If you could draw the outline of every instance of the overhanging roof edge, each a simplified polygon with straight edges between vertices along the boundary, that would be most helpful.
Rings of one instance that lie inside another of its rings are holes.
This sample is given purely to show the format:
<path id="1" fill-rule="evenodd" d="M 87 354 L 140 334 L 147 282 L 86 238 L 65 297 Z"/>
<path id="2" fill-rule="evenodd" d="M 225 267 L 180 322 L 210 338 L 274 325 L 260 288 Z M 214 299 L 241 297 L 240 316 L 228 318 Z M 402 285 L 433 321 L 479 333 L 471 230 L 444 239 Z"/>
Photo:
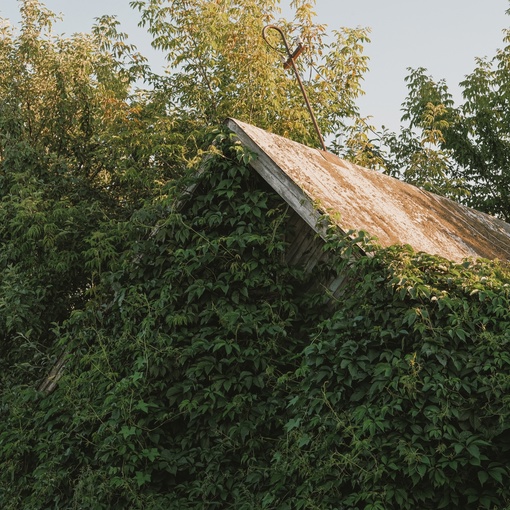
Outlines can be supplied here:
<path id="1" fill-rule="evenodd" d="M 243 145 L 257 154 L 257 158 L 249 163 L 259 174 L 312 229 L 322 237 L 325 237 L 325 227 L 320 223 L 321 214 L 314 205 L 312 199 L 275 163 L 271 157 L 256 144 L 232 118 L 227 118 L 225 123 L 229 129 L 235 133 Z"/>
<path id="2" fill-rule="evenodd" d="M 409 244 L 417 251 L 421 251 L 459 262 L 467 258 L 484 258 L 510 261 L 510 224 L 499 219 L 457 203 L 445 197 L 433 194 L 379 172 L 355 165 L 330 153 L 311 148 L 235 119 L 226 119 L 225 124 L 234 132 L 241 143 L 258 156 L 251 165 L 261 176 L 292 208 L 314 231 L 324 237 L 325 223 L 318 221 L 322 212 L 333 213 L 331 220 L 343 231 L 365 231 L 376 238 L 381 246 L 386 247 L 396 244 Z"/>

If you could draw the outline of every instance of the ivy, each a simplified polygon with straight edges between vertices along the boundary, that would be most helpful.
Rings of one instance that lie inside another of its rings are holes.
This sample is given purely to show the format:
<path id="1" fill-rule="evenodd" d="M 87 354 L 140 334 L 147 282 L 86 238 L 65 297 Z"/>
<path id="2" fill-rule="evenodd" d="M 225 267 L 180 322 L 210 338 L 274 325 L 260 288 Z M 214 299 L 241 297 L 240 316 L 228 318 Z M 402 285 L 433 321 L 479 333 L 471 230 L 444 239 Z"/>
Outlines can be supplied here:
<path id="1" fill-rule="evenodd" d="M 353 239 L 332 232 L 325 245 L 331 261 L 311 273 L 285 264 L 287 207 L 248 165 L 254 155 L 241 147 L 229 133 L 218 133 L 215 149 L 202 166 L 200 175 L 168 184 L 165 197 L 148 202 L 114 228 L 89 236 L 86 248 L 100 256 L 86 300 L 52 328 L 52 350 L 41 351 L 38 369 L 19 381 L 9 377 L 0 394 L 0 499 L 3 508 L 175 508 L 181 509 L 224 508 L 260 509 L 322 508 L 505 508 L 510 502 L 508 489 L 510 336 L 508 332 L 510 273 L 505 263 L 469 260 L 460 265 L 404 247 L 379 248 L 363 233 Z M 42 367 L 50 369 L 54 358 L 49 353 L 66 351 L 66 366 L 55 391 L 47 395 L 36 391 Z M 27 332 L 23 350 L 14 349 L 17 367 L 36 361 L 38 350 Z M 340 273 L 346 277 L 341 296 L 329 297 L 317 282 Z M 370 255 L 359 257 L 359 242 Z M 194 193 L 181 195 L 193 183 Z"/>
<path id="2" fill-rule="evenodd" d="M 348 508 L 506 508 L 508 497 L 503 487 L 509 474 L 505 457 L 508 453 L 509 416 L 505 394 L 508 389 L 508 300 L 509 296 L 508 267 L 495 262 L 469 262 L 459 265 L 424 254 L 415 254 L 409 249 L 392 248 L 385 250 L 376 250 L 374 256 L 354 266 L 352 278 L 356 286 L 343 296 L 338 310 L 320 325 L 320 336 L 303 351 L 300 386 L 301 394 L 292 398 L 289 405 L 295 414 L 287 424 L 290 434 L 277 458 L 285 491 L 298 480 L 291 492 L 298 495 L 302 490 L 318 508 L 336 508 L 339 500 Z M 298 479 L 294 470 L 289 470 L 289 459 L 300 458 Z M 482 285 L 492 297 L 479 295 Z"/>

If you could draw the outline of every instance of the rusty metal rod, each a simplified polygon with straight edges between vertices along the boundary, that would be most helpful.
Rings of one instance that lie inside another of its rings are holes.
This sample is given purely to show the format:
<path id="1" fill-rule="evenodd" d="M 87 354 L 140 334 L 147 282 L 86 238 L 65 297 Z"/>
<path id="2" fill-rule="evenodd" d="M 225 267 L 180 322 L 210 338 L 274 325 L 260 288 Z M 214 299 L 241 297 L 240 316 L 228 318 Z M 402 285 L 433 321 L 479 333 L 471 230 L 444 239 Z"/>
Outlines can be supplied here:
<path id="1" fill-rule="evenodd" d="M 280 35 L 283 41 L 287 54 L 287 60 L 284 64 L 284 69 L 292 67 L 299 85 L 314 126 L 316 132 L 323 150 L 327 151 L 322 135 L 315 116 L 311 106 L 305 89 L 296 67 L 294 59 L 300 55 L 304 48 L 300 43 L 295 51 L 291 52 L 284 34 L 281 28 L 275 25 L 268 25 L 263 28 L 262 35 L 267 44 L 272 47 L 268 41 L 266 35 L 266 30 L 271 29 L 276 30 Z"/>

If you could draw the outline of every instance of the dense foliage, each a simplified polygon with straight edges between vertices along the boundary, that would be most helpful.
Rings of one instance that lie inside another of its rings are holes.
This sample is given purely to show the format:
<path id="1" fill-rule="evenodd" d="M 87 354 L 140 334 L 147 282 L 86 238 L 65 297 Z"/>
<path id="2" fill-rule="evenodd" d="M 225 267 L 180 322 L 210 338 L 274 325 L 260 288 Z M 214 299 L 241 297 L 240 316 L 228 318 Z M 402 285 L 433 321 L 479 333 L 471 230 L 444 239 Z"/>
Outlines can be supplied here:
<path id="1" fill-rule="evenodd" d="M 264 43 L 260 34 L 263 23 L 275 20 L 277 2 L 210 2 L 197 2 L 193 9 L 177 6 L 163 8 L 156 2 L 135 2 L 160 49 L 166 51 L 173 71 L 162 77 L 155 76 L 133 46 L 129 45 L 114 18 L 106 16 L 98 20 L 91 34 L 76 34 L 69 37 L 56 36 L 52 28 L 57 17 L 36 0 L 19 1 L 22 20 L 19 31 L 4 21 L 0 27 L 0 238 L 0 336 L 0 364 L 2 375 L 19 381 L 38 373 L 55 338 L 52 325 L 62 323 L 73 309 L 82 307 L 88 301 L 96 278 L 104 268 L 104 260 L 116 256 L 122 246 L 117 242 L 119 225 L 161 194 L 166 183 L 182 175 L 206 146 L 207 133 L 229 114 L 261 123 L 305 141 L 311 130 L 292 77 L 281 70 L 280 55 Z M 333 43 L 324 43 L 324 27 L 313 25 L 312 5 L 295 2 L 296 21 L 286 25 L 290 33 L 300 26 L 309 48 L 306 63 L 318 65 L 327 78 L 317 78 L 310 90 L 324 107 L 318 118 L 330 130 L 348 116 L 356 116 L 355 99 L 361 92 L 359 85 L 366 63 L 361 44 L 366 38 L 365 30 L 343 31 Z M 5 368 L 14 364 L 11 354 L 22 347 L 38 360 L 13 374 Z M 330 115 L 325 104 L 337 100 L 343 105 Z M 261 91 L 264 79 L 269 83 L 265 97 L 259 97 L 249 86 Z M 247 58 L 251 61 L 253 76 L 245 73 Z M 340 94 L 341 83 L 349 84 L 349 93 Z M 276 101 L 268 110 L 266 102 L 270 97 Z M 268 111 L 277 117 L 262 118 Z M 147 90 L 136 88 L 147 83 Z M 182 35 L 175 39 L 175 29 Z"/>
<path id="2" fill-rule="evenodd" d="M 510 421 L 509 393 L 510 343 L 509 318 L 510 268 L 487 262 L 456 264 L 408 249 L 395 247 L 376 252 L 373 258 L 363 258 L 350 268 L 351 282 L 335 312 L 317 325 L 317 332 L 303 351 L 296 394 L 288 399 L 294 417 L 286 423 L 287 436 L 275 456 L 275 475 L 281 488 L 277 508 L 454 509 L 507 508 L 510 503 L 509 481 Z"/>
<path id="3" fill-rule="evenodd" d="M 1 392 L 0 485 L 3 508 L 279 508 L 503 508 L 510 503 L 508 483 L 510 356 L 510 270 L 505 266 L 487 262 L 457 264 L 402 248 L 383 250 L 366 245 L 372 256 L 352 259 L 353 243 L 333 234 L 325 247 L 334 255 L 331 267 L 311 274 L 284 264 L 286 208 L 249 168 L 250 155 L 224 134 L 216 157 L 209 158 L 193 196 L 176 208 L 178 190 L 168 190 L 168 197 L 137 211 L 129 221 L 119 225 L 114 245 L 122 244 L 122 253 L 111 259 L 106 248 L 98 257 L 104 269 L 91 289 L 89 302 L 54 329 L 58 348 L 68 353 L 67 365 L 55 391 L 48 396 L 36 392 L 37 379 L 13 382 Z M 350 281 L 339 301 L 325 307 L 326 292 L 312 284 L 326 272 L 345 272 Z M 32 363 L 32 353 L 20 348 L 14 354 L 16 364 Z"/>
<path id="4" fill-rule="evenodd" d="M 160 5 L 159 1 L 133 2 L 175 68 L 165 77 L 154 76 L 111 18 L 102 18 L 92 33 L 63 38 L 51 34 L 53 15 L 34 0 L 21 1 L 23 20 L 20 34 L 2 25 L 0 39 L 0 508 L 10 509 L 145 509 L 352 509 L 413 508 L 504 509 L 510 505 L 509 475 L 510 269 L 503 263 L 470 260 L 460 265 L 400 247 L 383 250 L 357 238 L 369 256 L 358 257 L 359 245 L 332 230 L 324 247 L 332 256 L 312 272 L 285 264 L 288 209 L 250 168 L 251 155 L 229 133 L 217 132 L 214 147 L 209 131 L 225 114 L 237 116 L 307 142 L 310 131 L 291 76 L 283 75 L 270 48 L 257 38 L 262 23 L 273 21 L 275 2 L 191 2 Z M 354 104 L 365 63 L 360 51 L 365 31 L 342 31 L 331 45 L 324 42 L 323 28 L 313 25 L 310 3 L 295 1 L 296 21 L 285 25 L 290 34 L 300 27 L 310 48 L 306 63 L 319 66 L 320 76 L 309 83 L 324 131 L 338 129 L 349 115 L 348 150 L 361 161 L 374 160 Z M 347 278 L 343 294 L 335 301 L 319 283 L 341 272 Z M 39 391 L 60 356 L 67 361 L 54 391 Z M 150 82 L 150 91 L 134 90 L 141 79 Z M 243 78 L 247 58 L 253 63 L 253 74 Z M 342 82 L 350 86 L 337 103 Z M 196 96 L 190 80 L 198 75 Z M 182 32 L 182 47 L 173 36 Z"/>
<path id="5" fill-rule="evenodd" d="M 301 285 L 307 277 L 300 271 L 281 265 L 285 208 L 263 189 L 257 189 L 246 165 L 238 162 L 234 144 L 231 153 L 211 161 L 203 181 L 212 190 L 198 194 L 182 211 L 174 210 L 174 197 L 137 213 L 127 225 L 119 226 L 119 236 L 127 236 L 121 258 L 109 260 L 107 248 L 98 255 L 107 268 L 90 293 L 93 297 L 84 309 L 76 309 L 57 332 L 59 348 L 68 350 L 70 358 L 57 390 L 44 399 L 31 387 L 16 385 L 3 393 L 3 423 L 0 435 L 3 508 L 48 508 L 56 504 L 80 508 L 202 508 L 208 502 L 235 502 L 249 509 L 261 495 L 255 489 L 263 468 L 270 465 L 272 446 L 283 432 L 285 403 L 277 387 L 280 376 L 295 368 L 294 358 L 314 318 L 303 309 Z"/>
<path id="6" fill-rule="evenodd" d="M 83 305 L 95 273 L 101 270 L 96 253 L 115 255 L 115 247 L 108 245 L 110 226 L 127 219 L 150 197 L 157 196 L 162 183 L 182 173 L 186 163 L 186 154 L 194 151 L 192 143 L 184 144 L 186 130 L 175 130 L 177 121 L 170 122 L 156 91 L 150 97 L 130 93 L 130 86 L 143 70 L 143 59 L 125 45 L 111 20 L 101 20 L 92 35 L 78 34 L 68 38 L 55 37 L 50 30 L 55 16 L 36 2 L 25 2 L 21 4 L 22 30 L 18 35 L 9 25 L 3 25 L 0 34 L 0 280 L 0 364 L 2 377 L 13 362 L 10 358 L 11 349 L 22 345 L 37 358 L 54 340 L 51 323 L 59 323 L 67 317 L 72 309 Z M 37 369 L 33 363 L 24 368 L 27 373 Z"/>

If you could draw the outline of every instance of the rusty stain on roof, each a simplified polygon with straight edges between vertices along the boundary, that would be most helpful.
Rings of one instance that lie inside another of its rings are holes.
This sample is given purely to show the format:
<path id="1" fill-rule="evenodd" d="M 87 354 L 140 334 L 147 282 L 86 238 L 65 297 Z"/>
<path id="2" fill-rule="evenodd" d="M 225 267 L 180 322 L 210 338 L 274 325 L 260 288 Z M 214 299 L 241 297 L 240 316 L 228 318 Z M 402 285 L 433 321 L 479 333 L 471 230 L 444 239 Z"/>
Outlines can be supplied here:
<path id="1" fill-rule="evenodd" d="M 375 171 L 366 169 L 343 160 L 330 153 L 308 147 L 234 119 L 227 119 L 227 126 L 236 133 L 242 143 L 256 153 L 258 157 L 252 165 L 295 210 L 316 230 L 320 212 L 328 212 L 344 231 L 353 230 L 362 230 L 377 238 L 379 244 L 385 247 L 396 244 L 410 244 L 415 250 L 442 256 L 454 261 L 460 261 L 468 257 L 510 260 L 510 225 L 503 221 Z"/>

